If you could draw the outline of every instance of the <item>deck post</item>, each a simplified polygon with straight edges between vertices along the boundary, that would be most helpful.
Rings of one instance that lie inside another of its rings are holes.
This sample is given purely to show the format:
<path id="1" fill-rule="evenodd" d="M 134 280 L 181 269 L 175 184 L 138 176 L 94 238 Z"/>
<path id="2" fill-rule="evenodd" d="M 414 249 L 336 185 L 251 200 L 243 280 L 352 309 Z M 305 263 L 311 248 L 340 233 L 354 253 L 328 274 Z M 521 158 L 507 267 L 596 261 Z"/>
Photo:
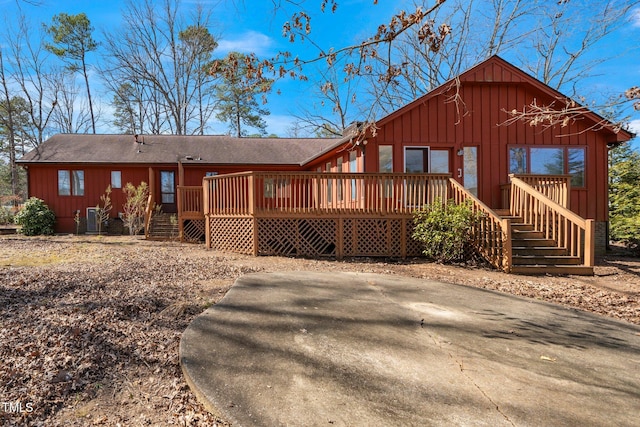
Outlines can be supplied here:
<path id="1" fill-rule="evenodd" d="M 508 273 L 510 273 L 512 268 L 512 247 L 511 224 L 511 219 L 506 218 L 501 221 L 502 235 L 503 239 L 502 246 L 503 270 Z"/>
<path id="2" fill-rule="evenodd" d="M 336 260 L 342 260 L 344 256 L 344 220 L 341 215 L 336 221 L 337 223 L 336 238 L 337 242 L 336 247 Z"/>
<path id="3" fill-rule="evenodd" d="M 401 232 L 400 241 L 401 249 L 400 247 L 401 257 L 403 259 L 407 257 L 408 250 L 407 249 L 407 224 L 408 220 L 402 217 L 401 222 Z"/>
<path id="4" fill-rule="evenodd" d="M 585 222 L 585 228 L 584 251 L 584 265 L 588 267 L 593 267 L 595 263 L 594 261 L 595 257 L 595 220 L 591 219 L 587 219 Z"/>
<path id="5" fill-rule="evenodd" d="M 184 227 L 183 220 L 184 202 L 183 198 L 187 196 L 186 195 L 184 189 L 182 185 L 178 185 L 177 190 L 177 202 L 178 218 L 179 238 L 181 242 L 184 242 Z M 180 166 L 181 168 L 181 163 Z"/>
<path id="6" fill-rule="evenodd" d="M 251 173 L 248 177 L 248 184 L 247 188 L 248 194 L 247 193 L 248 201 L 248 205 L 249 215 L 254 216 L 255 212 L 255 200 L 257 196 L 255 191 L 255 174 Z"/>
<path id="7" fill-rule="evenodd" d="M 203 193 L 203 203 L 202 208 L 205 219 L 205 240 L 207 249 L 211 249 L 211 235 L 210 231 L 211 227 L 210 205 L 209 202 L 210 198 L 210 194 L 209 190 L 211 187 L 209 180 L 203 179 L 202 187 Z"/>
<path id="8" fill-rule="evenodd" d="M 252 225 L 253 247 L 252 249 L 254 258 L 255 257 L 257 257 L 259 253 L 258 230 L 258 220 L 255 215 L 252 215 L 252 222 L 251 220 Z"/>

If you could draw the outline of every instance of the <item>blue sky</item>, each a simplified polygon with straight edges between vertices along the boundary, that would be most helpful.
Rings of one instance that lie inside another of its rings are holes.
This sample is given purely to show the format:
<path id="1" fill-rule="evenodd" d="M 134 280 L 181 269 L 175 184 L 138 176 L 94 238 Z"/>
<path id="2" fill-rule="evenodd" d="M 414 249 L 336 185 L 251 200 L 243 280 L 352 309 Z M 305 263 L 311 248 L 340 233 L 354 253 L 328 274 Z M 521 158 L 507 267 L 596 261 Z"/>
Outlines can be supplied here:
<path id="1" fill-rule="evenodd" d="M 285 1 L 283 10 L 274 11 L 272 0 L 206 0 L 198 2 L 214 9 L 211 32 L 220 37 L 219 46 L 215 54 L 221 57 L 229 51 L 254 52 L 258 55 L 268 57 L 282 50 L 291 50 L 295 48 L 301 57 L 309 58 L 317 56 L 317 51 L 309 41 L 294 46 L 282 37 L 282 24 L 292 15 Z M 388 21 L 393 12 L 403 8 L 410 9 L 413 0 L 380 0 L 378 5 L 373 5 L 373 0 L 339 0 L 339 14 L 318 14 L 320 0 L 307 0 L 308 9 L 313 12 L 313 37 L 322 36 L 318 41 L 324 48 L 360 42 L 375 32 L 378 24 Z M 595 92 L 608 93 L 621 92 L 634 85 L 640 85 L 640 57 L 637 46 L 640 33 L 640 12 L 636 23 L 630 23 L 622 28 L 593 54 L 609 55 L 611 51 L 619 52 L 615 59 L 599 66 L 594 72 L 595 76 L 589 80 L 589 85 Z M 72 0 L 40 0 L 37 6 L 30 5 L 23 0 L 0 0 L 6 16 L 10 19 L 15 15 L 18 3 L 32 23 L 50 22 L 53 15 L 63 12 L 71 14 L 85 12 L 96 29 L 95 37 L 99 39 L 101 31 L 119 26 L 121 21 L 121 12 L 125 7 L 125 0 L 102 1 Z M 310 106 L 310 88 L 290 82 L 278 82 L 276 88 L 282 95 L 270 94 L 267 108 L 272 112 L 266 119 L 269 132 L 284 136 L 294 120 L 293 115 L 300 113 L 300 108 Z M 640 115 L 635 114 L 634 128 L 640 131 Z M 184 8 L 193 7 L 196 1 L 187 0 L 182 2 Z M 213 128 L 213 133 L 224 133 L 225 127 L 221 125 Z M 503 56 L 518 65 L 508 54 Z"/>

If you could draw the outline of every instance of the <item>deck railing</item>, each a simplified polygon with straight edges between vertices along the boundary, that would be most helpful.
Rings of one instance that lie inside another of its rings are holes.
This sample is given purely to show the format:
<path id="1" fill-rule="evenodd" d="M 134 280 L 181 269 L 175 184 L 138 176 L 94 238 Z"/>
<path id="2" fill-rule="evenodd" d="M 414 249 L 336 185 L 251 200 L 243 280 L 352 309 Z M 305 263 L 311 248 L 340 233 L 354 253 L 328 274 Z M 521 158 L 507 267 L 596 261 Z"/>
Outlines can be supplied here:
<path id="1" fill-rule="evenodd" d="M 289 216 L 328 215 L 332 214 L 369 215 L 404 216 L 411 215 L 414 210 L 439 198 L 444 200 L 448 198 L 450 174 L 381 174 L 359 173 L 271 172 L 247 172 L 206 177 L 203 182 L 204 194 L 208 196 L 204 206 L 204 215 L 217 216 Z"/>
<path id="2" fill-rule="evenodd" d="M 510 210 L 511 214 L 523 218 L 524 223 L 533 225 L 535 230 L 544 233 L 545 238 L 554 240 L 558 247 L 567 249 L 570 256 L 576 256 L 580 257 L 584 265 L 590 267 L 594 266 L 594 220 L 582 218 L 545 195 L 538 192 L 536 188 L 518 177 L 511 176 L 511 195 Z"/>
<path id="3" fill-rule="evenodd" d="M 565 208 L 570 207 L 570 197 L 571 187 L 570 183 L 571 175 L 556 175 L 534 174 L 510 174 L 509 177 L 510 180 L 515 177 L 526 183 L 556 203 Z M 506 184 L 501 186 L 502 196 L 502 205 L 505 209 L 509 206 L 511 198 L 511 184 Z"/>
<path id="4" fill-rule="evenodd" d="M 479 252 L 493 265 L 497 268 L 509 272 L 511 269 L 512 261 L 511 238 L 511 223 L 510 219 L 503 219 L 468 191 L 459 183 L 453 179 L 450 179 L 452 194 L 452 199 L 458 204 L 469 203 L 474 212 L 479 214 L 480 218 L 479 222 L 475 224 L 472 231 L 474 238 L 474 245 Z"/>
<path id="5" fill-rule="evenodd" d="M 182 217 L 195 217 L 193 218 L 203 217 L 204 208 L 203 199 L 203 186 L 178 186 L 178 198 L 177 196 L 178 211 Z"/>

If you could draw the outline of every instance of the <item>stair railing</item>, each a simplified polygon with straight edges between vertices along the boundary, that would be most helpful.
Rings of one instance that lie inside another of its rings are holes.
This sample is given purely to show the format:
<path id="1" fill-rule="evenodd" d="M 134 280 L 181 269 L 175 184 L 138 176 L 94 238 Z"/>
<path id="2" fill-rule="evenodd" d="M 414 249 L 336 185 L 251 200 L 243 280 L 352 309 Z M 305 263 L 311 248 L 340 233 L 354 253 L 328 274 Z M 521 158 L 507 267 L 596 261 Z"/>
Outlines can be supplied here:
<path id="1" fill-rule="evenodd" d="M 144 228 L 145 234 L 145 238 L 148 239 L 150 235 L 150 227 L 153 208 L 154 202 L 153 194 L 150 192 L 148 197 L 147 204 L 145 210 L 145 224 Z"/>
<path id="2" fill-rule="evenodd" d="M 474 212 L 480 214 L 480 221 L 474 225 L 472 232 L 474 236 L 474 245 L 477 251 L 495 267 L 506 272 L 510 272 L 512 265 L 511 232 L 511 220 L 507 218 L 502 218 L 487 206 L 455 180 L 452 178 L 449 179 L 452 191 L 452 197 L 457 204 L 470 203 L 471 207 Z"/>
<path id="3" fill-rule="evenodd" d="M 554 240 L 559 248 L 567 249 L 569 255 L 580 257 L 584 265 L 590 267 L 594 266 L 594 252 L 595 222 L 591 219 L 584 219 L 552 200 L 518 177 L 512 176 L 511 181 L 510 214 L 523 218 L 524 223 L 533 225 L 536 231 L 544 233 L 545 238 Z"/>

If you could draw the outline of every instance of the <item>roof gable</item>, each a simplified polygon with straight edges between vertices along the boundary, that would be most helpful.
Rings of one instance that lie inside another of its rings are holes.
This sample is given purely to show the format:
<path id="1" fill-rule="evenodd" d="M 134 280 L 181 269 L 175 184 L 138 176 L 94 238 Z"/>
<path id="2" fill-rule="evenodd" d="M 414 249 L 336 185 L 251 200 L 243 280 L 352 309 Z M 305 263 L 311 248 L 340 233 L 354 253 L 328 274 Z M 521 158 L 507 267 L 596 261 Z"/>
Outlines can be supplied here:
<path id="1" fill-rule="evenodd" d="M 451 79 L 419 98 L 381 119 L 375 124 L 379 127 L 401 115 L 402 115 L 433 98 L 448 93 L 457 83 L 519 83 L 526 84 L 550 98 L 555 99 L 564 104 L 568 97 L 498 56 L 494 55 L 459 75 L 456 79 Z M 593 122 L 602 124 L 602 128 L 616 136 L 616 141 L 621 142 L 630 140 L 635 135 L 623 129 L 617 129 L 614 124 L 585 107 L 585 111 L 582 115 Z"/>

